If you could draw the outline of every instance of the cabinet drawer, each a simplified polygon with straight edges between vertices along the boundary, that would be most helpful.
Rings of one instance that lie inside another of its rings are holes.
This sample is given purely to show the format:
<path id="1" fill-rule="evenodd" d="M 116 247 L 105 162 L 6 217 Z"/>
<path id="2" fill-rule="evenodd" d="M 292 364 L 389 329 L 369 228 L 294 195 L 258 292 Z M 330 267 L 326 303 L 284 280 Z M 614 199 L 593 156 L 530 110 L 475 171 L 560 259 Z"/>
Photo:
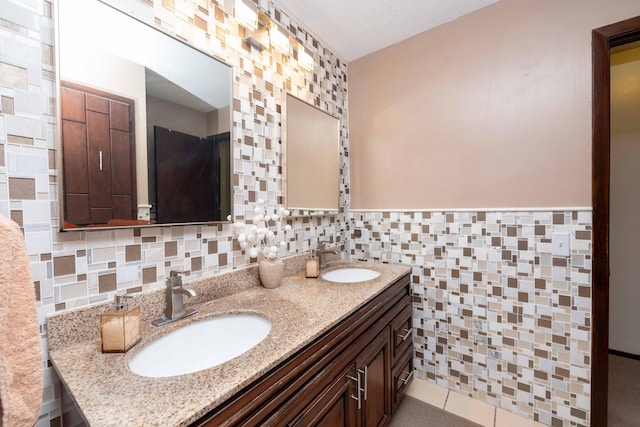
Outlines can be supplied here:
<path id="1" fill-rule="evenodd" d="M 391 324 L 391 330 L 392 336 L 391 340 L 392 346 L 392 363 L 395 363 L 401 355 L 403 355 L 406 349 L 411 346 L 412 340 L 412 316 L 411 305 L 407 304 L 402 310 L 394 319 Z"/>
<path id="2" fill-rule="evenodd" d="M 413 351 L 407 351 L 401 355 L 401 358 L 392 370 L 392 413 L 395 411 L 402 398 L 404 395 L 407 388 L 413 379 L 414 372 L 413 369 Z"/>

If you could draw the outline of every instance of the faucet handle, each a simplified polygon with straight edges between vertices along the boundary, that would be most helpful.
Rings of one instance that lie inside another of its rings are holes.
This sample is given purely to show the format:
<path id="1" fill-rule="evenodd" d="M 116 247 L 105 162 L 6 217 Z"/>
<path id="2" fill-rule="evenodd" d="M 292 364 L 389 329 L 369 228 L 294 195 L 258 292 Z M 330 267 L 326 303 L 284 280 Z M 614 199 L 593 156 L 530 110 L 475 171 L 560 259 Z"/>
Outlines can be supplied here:
<path id="1" fill-rule="evenodd" d="M 185 271 L 183 270 L 171 270 L 169 276 L 171 278 L 175 278 L 180 276 L 181 275 L 185 275 Z"/>
<path id="2" fill-rule="evenodd" d="M 167 286 L 170 288 L 181 288 L 182 286 L 182 277 L 186 273 L 182 270 L 171 270 L 169 274 L 169 277 L 167 281 Z"/>

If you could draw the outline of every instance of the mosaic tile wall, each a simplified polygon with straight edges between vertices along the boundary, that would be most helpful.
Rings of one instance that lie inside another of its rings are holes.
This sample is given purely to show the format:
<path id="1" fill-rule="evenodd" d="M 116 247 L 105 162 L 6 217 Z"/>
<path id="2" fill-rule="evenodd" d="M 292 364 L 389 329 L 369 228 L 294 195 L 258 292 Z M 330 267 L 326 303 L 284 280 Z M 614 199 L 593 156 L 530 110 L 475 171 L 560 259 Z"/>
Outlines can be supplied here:
<path id="1" fill-rule="evenodd" d="M 589 426 L 590 396 L 591 257 L 591 232 L 592 220 L 590 211 L 549 212 L 352 212 L 352 235 L 350 253 L 352 258 L 401 263 L 413 266 L 415 365 L 418 377 L 552 426 Z M 551 232 L 568 232 L 571 236 L 571 257 L 560 257 L 551 255 Z"/>
<path id="2" fill-rule="evenodd" d="M 56 117 L 54 3 L 43 0 L 0 0 L 0 214 L 11 217 L 22 226 L 31 260 L 43 337 L 43 350 L 46 346 L 45 317 L 47 313 L 112 299 L 116 291 L 127 290 L 131 292 L 164 286 L 164 279 L 171 268 L 189 269 L 192 279 L 246 265 L 250 262 L 233 241 L 230 225 L 164 227 L 82 232 L 59 232 L 58 188 L 60 184 L 56 161 Z M 259 5 L 271 18 L 289 31 L 316 60 L 314 72 L 303 71 L 293 55 L 289 57 L 276 52 L 258 52 L 244 41 L 244 29 L 234 21 L 231 0 L 112 0 L 118 7 L 222 59 L 233 67 L 234 213 L 238 219 L 245 217 L 245 206 L 261 198 L 282 204 L 282 144 L 280 138 L 280 113 L 287 91 L 342 119 L 342 144 L 345 155 L 347 149 L 346 64 L 267 0 L 259 0 Z M 341 187 L 341 212 L 338 216 L 296 219 L 288 238 L 288 254 L 307 252 L 317 238 L 335 244 L 344 243 L 348 197 L 348 160 L 343 156 Z M 52 367 L 45 365 L 45 388 L 40 426 L 61 424 L 60 387 Z"/>

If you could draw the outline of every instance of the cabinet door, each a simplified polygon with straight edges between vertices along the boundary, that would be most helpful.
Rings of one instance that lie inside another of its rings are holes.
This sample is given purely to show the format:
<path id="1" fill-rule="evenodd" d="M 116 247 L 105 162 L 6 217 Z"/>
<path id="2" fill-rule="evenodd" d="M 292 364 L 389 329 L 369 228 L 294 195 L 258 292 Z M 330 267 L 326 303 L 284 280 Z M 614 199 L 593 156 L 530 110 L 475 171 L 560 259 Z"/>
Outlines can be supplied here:
<path id="1" fill-rule="evenodd" d="M 355 367 L 352 363 L 347 370 L 343 372 L 335 382 L 330 386 L 317 398 L 303 410 L 301 416 L 289 425 L 294 426 L 343 427 L 350 427 L 356 425 L 357 406 L 356 399 L 356 386 Z"/>
<path id="2" fill-rule="evenodd" d="M 391 374 L 390 355 L 390 330 L 387 326 L 374 340 L 369 343 L 356 359 L 357 374 L 362 385 L 358 395 L 361 400 L 361 408 L 358 418 L 358 426 L 375 427 L 385 425 L 389 422 L 391 414 L 391 389 L 390 378 Z"/>

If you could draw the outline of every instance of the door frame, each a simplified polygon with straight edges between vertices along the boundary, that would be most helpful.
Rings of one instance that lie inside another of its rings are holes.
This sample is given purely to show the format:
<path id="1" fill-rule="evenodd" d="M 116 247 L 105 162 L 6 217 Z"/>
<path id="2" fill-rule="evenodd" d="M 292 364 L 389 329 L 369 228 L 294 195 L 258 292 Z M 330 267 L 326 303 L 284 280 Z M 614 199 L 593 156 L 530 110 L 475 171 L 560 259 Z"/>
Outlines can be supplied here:
<path id="1" fill-rule="evenodd" d="M 640 40 L 640 16 L 630 19 L 592 30 L 592 68 L 593 72 L 592 127 L 592 180 L 593 226 L 592 249 L 593 253 L 592 274 L 592 336 L 591 401 L 591 426 L 607 426 L 608 406 L 608 350 L 609 328 L 609 247 L 610 191 L 610 48 Z"/>

